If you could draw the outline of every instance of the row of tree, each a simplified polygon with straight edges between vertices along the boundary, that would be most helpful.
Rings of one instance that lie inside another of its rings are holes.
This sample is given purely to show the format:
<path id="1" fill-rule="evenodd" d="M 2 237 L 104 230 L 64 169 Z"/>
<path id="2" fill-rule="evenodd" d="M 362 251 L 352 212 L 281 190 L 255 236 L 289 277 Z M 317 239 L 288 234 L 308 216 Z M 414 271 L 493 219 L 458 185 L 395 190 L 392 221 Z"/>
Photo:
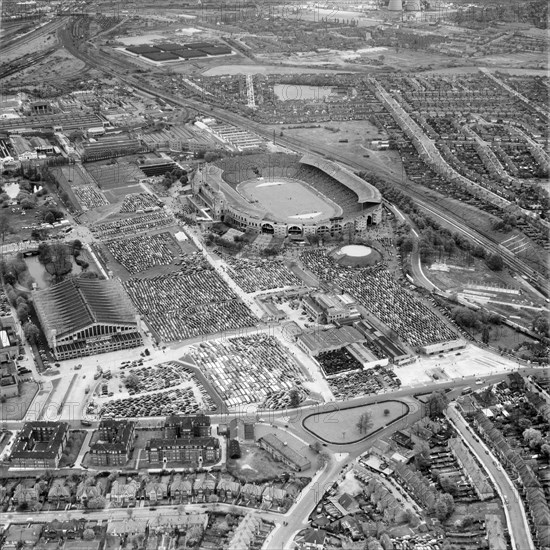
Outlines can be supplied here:
<path id="1" fill-rule="evenodd" d="M 465 237 L 458 233 L 453 233 L 428 216 L 416 206 L 413 200 L 390 183 L 382 180 L 371 174 L 359 173 L 362 178 L 374 184 L 388 201 L 394 204 L 407 215 L 420 231 L 420 238 L 418 243 L 421 260 L 428 263 L 437 258 L 442 259 L 444 253 L 449 259 L 460 250 L 467 254 L 467 263 L 471 263 L 473 257 L 484 258 L 489 268 L 496 271 L 502 269 L 504 265 L 501 255 L 490 254 L 481 246 L 471 242 Z M 401 249 L 401 253 L 405 255 L 413 251 L 415 241 L 413 237 L 403 235 L 396 243 Z"/>

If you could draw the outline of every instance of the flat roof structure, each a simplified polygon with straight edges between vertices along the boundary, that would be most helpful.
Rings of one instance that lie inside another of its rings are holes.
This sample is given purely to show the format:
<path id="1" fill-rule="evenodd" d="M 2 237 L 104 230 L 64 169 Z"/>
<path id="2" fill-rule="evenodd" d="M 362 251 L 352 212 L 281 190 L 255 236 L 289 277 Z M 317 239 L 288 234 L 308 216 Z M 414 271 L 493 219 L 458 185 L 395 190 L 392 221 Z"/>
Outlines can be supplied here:
<path id="1" fill-rule="evenodd" d="M 365 341 L 365 338 L 358 330 L 351 326 L 343 326 L 343 327 L 331 329 L 323 331 L 319 331 L 304 333 L 298 336 L 298 342 L 301 347 L 307 349 L 310 354 L 315 355 L 321 352 L 331 350 L 336 350 L 354 343 Z"/>
<path id="2" fill-rule="evenodd" d="M 148 52 L 141 54 L 144 57 L 153 61 L 159 62 L 164 61 L 171 61 L 179 59 L 178 55 L 175 54 L 175 52 L 163 51 L 156 51 L 154 52 Z"/>

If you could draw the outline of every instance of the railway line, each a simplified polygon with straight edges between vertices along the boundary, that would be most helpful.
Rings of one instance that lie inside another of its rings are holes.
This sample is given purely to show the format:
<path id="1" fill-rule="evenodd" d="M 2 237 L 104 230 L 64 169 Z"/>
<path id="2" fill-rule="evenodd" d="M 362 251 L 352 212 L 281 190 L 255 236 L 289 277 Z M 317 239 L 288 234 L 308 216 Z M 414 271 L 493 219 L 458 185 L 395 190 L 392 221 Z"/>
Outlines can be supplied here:
<path id="1" fill-rule="evenodd" d="M 0 69 L 0 79 L 6 78 L 24 70 L 42 61 L 56 51 L 58 48 L 54 46 L 42 52 L 34 52 L 30 54 L 27 54 L 9 63 Z M 46 80 L 42 79 L 40 80 L 43 82 Z"/>
<path id="2" fill-rule="evenodd" d="M 122 62 L 116 61 L 110 56 L 103 55 L 100 59 L 95 59 L 79 50 L 72 38 L 71 34 L 64 31 L 60 35 L 67 50 L 72 54 L 86 63 L 104 72 L 110 73 L 134 88 L 166 101 L 176 106 L 187 108 L 191 107 L 199 112 L 216 117 L 227 123 L 248 128 L 265 138 L 271 139 L 273 130 L 241 116 L 215 107 L 211 107 L 193 99 L 180 99 L 170 94 L 149 86 L 131 76 L 127 75 L 128 67 Z M 507 264 L 546 297 L 548 296 L 547 281 L 543 274 L 537 271 L 515 256 L 514 253 L 502 246 L 488 235 L 471 229 L 448 208 L 440 204 L 435 207 L 422 195 L 410 187 L 397 184 L 401 191 L 414 199 L 418 206 L 442 223 L 457 232 L 465 236 L 470 240 L 485 247 L 489 252 L 502 256 Z M 362 171 L 369 170 L 369 166 L 356 161 L 352 161 L 329 148 L 318 145 L 314 148 L 300 140 L 286 136 L 277 138 L 278 143 L 298 152 L 307 153 L 313 152 L 341 163 L 356 171 Z M 101 50 L 95 50 L 99 55 Z"/>
<path id="3" fill-rule="evenodd" d="M 25 34 L 12 39 L 5 43 L 0 42 L 0 55 L 5 56 L 12 53 L 18 49 L 24 44 L 48 34 L 52 32 L 55 32 L 67 25 L 70 21 L 63 18 L 56 18 L 51 21 Z"/>

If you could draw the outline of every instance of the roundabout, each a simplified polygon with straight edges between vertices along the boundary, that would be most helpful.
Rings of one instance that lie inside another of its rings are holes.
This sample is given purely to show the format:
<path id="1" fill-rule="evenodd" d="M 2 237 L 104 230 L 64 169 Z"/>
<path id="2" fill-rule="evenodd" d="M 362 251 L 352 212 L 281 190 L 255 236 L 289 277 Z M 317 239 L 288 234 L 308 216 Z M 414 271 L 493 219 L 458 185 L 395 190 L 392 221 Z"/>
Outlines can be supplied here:
<path id="1" fill-rule="evenodd" d="M 334 403 L 326 404 L 324 411 L 308 415 L 303 419 L 302 424 L 306 431 L 326 443 L 336 445 L 346 445 L 358 443 L 374 434 L 409 414 L 410 408 L 408 402 L 397 400 L 385 400 L 370 404 L 339 408 L 340 404 Z M 365 412 L 370 417 L 371 423 L 364 432 L 356 425 Z"/>

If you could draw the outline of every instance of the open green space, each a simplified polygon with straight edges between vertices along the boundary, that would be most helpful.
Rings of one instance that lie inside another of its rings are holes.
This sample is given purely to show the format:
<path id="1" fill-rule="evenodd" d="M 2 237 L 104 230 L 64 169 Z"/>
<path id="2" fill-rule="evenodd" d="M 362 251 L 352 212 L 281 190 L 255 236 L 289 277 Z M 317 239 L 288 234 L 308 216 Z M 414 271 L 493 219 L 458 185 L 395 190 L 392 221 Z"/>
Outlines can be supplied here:
<path id="1" fill-rule="evenodd" d="M 241 444 L 241 459 L 227 459 L 227 471 L 236 478 L 245 482 L 260 482 L 277 478 L 282 474 L 290 469 L 281 462 L 277 461 L 266 451 L 253 444 Z"/>
<path id="2" fill-rule="evenodd" d="M 79 453 L 86 436 L 86 432 L 83 430 L 75 430 L 70 432 L 66 447 L 62 455 L 59 463 L 59 467 L 63 467 L 76 462 Z"/>
<path id="3" fill-rule="evenodd" d="M 349 444 L 358 442 L 407 414 L 410 409 L 406 403 L 394 400 L 350 408 L 340 409 L 335 403 L 331 411 L 327 405 L 326 412 L 312 414 L 304 419 L 303 424 L 308 431 L 325 442 L 335 444 Z M 372 423 L 368 431 L 360 431 L 357 424 L 364 413 L 369 415 Z"/>

